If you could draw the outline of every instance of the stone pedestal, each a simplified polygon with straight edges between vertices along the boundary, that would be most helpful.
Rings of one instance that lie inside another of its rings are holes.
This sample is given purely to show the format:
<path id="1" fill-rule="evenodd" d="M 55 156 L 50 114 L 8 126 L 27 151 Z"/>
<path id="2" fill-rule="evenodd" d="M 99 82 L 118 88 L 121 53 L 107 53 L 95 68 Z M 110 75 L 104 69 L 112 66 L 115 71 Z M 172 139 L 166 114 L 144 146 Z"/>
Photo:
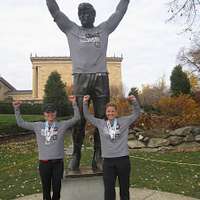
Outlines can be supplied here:
<path id="1" fill-rule="evenodd" d="M 64 200 L 64 199 L 69 200 L 94 200 L 92 199 L 99 200 L 103 200 L 104 198 L 104 189 L 102 172 L 93 172 L 91 169 L 87 168 L 83 168 L 78 172 L 66 172 L 62 184 L 61 199 Z"/>

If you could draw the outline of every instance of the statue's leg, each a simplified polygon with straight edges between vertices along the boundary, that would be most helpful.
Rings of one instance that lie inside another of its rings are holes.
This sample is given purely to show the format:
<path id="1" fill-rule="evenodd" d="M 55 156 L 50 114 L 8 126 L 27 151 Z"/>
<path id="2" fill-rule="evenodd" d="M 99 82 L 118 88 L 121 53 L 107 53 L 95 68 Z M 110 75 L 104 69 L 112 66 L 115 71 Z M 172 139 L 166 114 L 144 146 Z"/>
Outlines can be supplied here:
<path id="1" fill-rule="evenodd" d="M 101 148 L 101 143 L 98 129 L 96 128 L 95 127 L 94 138 L 94 152 L 93 156 L 92 165 L 93 170 L 102 170 L 102 165 Z M 105 112 L 106 104 L 107 104 L 109 99 L 106 97 L 102 97 L 100 98 L 95 98 L 93 102 L 94 109 L 95 115 L 95 117 L 100 118 L 105 118 Z"/>
<path id="2" fill-rule="evenodd" d="M 83 104 L 83 96 L 89 93 L 87 91 L 89 81 L 88 77 L 84 74 L 77 74 L 73 76 L 74 81 L 73 83 L 74 85 L 73 92 L 77 99 L 77 105 L 78 105 L 81 117 L 81 118 L 75 125 L 74 124 L 72 137 L 73 141 L 73 153 L 72 158 L 69 163 L 68 168 L 70 170 L 75 171 L 79 170 L 81 155 L 81 149 L 83 142 L 85 134 L 85 124 L 86 122 L 83 113 L 83 108 L 82 110 Z"/>
<path id="3" fill-rule="evenodd" d="M 68 169 L 73 171 L 77 171 L 79 170 L 81 155 L 81 149 L 83 142 L 85 134 L 85 123 L 86 123 L 85 119 L 83 115 L 82 108 L 83 101 L 82 100 L 83 97 L 78 97 L 77 100 L 77 102 L 79 109 L 81 117 L 81 118 L 75 125 L 73 129 L 72 140 L 73 138 L 73 153 L 72 158 L 69 163 L 68 168 Z"/>
<path id="4" fill-rule="evenodd" d="M 95 89 L 92 98 L 94 109 L 95 117 L 100 118 L 105 118 L 105 113 L 106 105 L 109 101 L 109 86 L 108 75 L 106 74 L 102 74 L 104 75 L 97 75 L 94 87 Z M 92 165 L 93 170 L 102 170 L 102 164 L 101 149 L 101 145 L 99 133 L 98 129 L 96 127 L 94 134 L 94 152 L 93 156 Z"/>

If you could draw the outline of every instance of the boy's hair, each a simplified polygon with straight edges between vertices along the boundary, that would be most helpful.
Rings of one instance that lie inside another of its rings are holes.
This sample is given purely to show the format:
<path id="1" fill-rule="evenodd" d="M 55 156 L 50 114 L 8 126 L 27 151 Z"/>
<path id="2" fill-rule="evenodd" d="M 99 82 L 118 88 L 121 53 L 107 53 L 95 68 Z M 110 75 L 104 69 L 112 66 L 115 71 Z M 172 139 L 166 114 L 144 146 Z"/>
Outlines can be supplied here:
<path id="1" fill-rule="evenodd" d="M 117 109 L 117 105 L 114 103 L 110 102 L 106 104 L 106 109 L 109 107 L 114 107 L 116 111 Z"/>
<path id="2" fill-rule="evenodd" d="M 81 12 L 86 10 L 92 12 L 93 16 L 96 16 L 96 12 L 93 6 L 89 3 L 80 3 L 78 7 L 78 16 L 80 16 Z"/>

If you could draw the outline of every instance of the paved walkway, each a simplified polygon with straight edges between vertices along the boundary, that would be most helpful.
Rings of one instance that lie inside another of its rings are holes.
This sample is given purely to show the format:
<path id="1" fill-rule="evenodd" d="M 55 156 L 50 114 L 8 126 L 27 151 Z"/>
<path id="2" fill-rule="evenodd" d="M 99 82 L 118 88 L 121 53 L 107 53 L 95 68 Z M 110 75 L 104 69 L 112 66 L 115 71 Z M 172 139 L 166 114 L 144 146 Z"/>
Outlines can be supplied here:
<path id="1" fill-rule="evenodd" d="M 180 195 L 169 193 L 152 190 L 146 189 L 141 189 L 133 188 L 135 189 L 130 189 L 131 193 L 131 200 L 197 200 L 197 199 Z M 40 194 L 34 194 L 36 195 L 32 195 L 17 199 L 18 200 L 42 200 L 42 195 Z M 61 200 L 63 200 L 62 197 Z M 67 198 L 64 199 L 67 200 Z M 116 199 L 119 200 L 119 198 Z"/>

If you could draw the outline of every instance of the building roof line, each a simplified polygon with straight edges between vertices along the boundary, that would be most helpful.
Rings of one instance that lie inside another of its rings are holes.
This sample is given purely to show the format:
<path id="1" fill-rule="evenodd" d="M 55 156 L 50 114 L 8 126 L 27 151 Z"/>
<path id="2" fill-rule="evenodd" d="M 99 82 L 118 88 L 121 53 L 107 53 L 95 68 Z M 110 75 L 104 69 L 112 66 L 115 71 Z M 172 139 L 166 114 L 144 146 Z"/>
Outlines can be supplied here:
<path id="1" fill-rule="evenodd" d="M 17 91 L 15 87 L 14 87 L 7 81 L 1 76 L 0 77 L 0 82 L 1 82 L 6 86 L 13 91 Z"/>
<path id="2" fill-rule="evenodd" d="M 42 61 L 46 60 L 49 61 L 53 60 L 62 61 L 72 61 L 71 57 L 67 56 L 32 56 L 31 54 L 30 59 L 32 62 L 35 61 L 39 61 L 44 60 Z M 117 57 L 113 56 L 115 57 L 106 57 L 106 60 L 109 61 L 115 61 L 122 62 L 123 58 L 124 57 Z"/>

